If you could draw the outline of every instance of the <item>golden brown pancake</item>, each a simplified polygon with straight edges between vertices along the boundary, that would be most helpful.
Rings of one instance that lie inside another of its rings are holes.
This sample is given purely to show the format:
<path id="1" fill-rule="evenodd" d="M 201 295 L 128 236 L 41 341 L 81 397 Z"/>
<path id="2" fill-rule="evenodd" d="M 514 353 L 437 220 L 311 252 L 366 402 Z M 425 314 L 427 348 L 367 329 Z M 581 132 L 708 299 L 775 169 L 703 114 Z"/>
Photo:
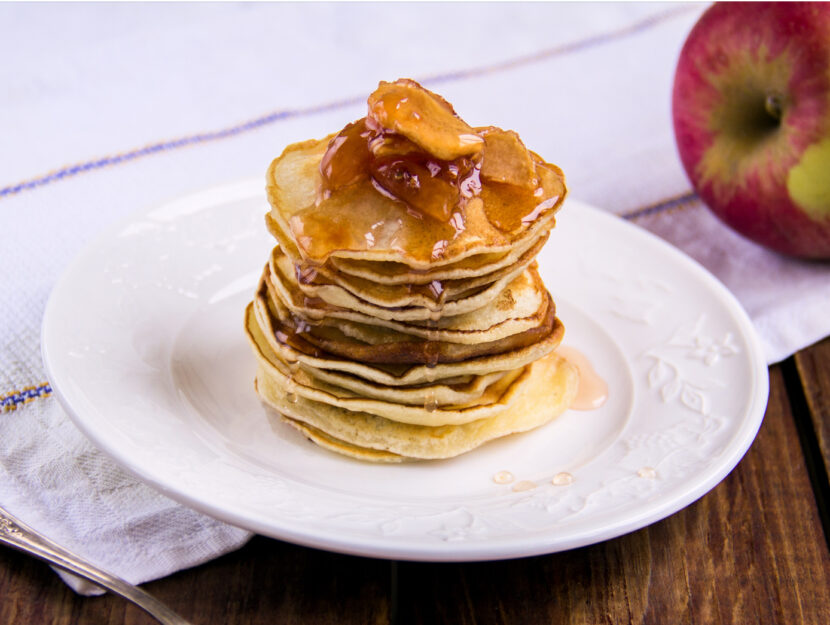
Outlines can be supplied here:
<path id="1" fill-rule="evenodd" d="M 342 445 L 358 450 L 375 450 L 414 459 L 436 459 L 457 456 L 496 438 L 533 429 L 549 422 L 566 410 L 575 397 L 578 384 L 578 376 L 574 367 L 554 353 L 535 362 L 522 380 L 524 392 L 509 395 L 509 405 L 496 416 L 458 425 L 429 426 L 409 424 L 385 419 L 363 412 L 355 412 L 301 397 L 291 402 L 285 389 L 268 376 L 260 372 L 257 377 L 257 390 L 266 403 L 285 416 L 306 426 L 324 432 L 331 440 L 329 448 L 338 452 L 337 446 Z M 373 454 L 366 454 L 362 459 L 374 460 Z"/>
<path id="2" fill-rule="evenodd" d="M 472 128 L 459 117 L 447 101 L 410 80 L 382 83 L 368 98 L 368 114 L 326 138 L 289 145 L 271 164 L 265 180 L 270 209 L 265 224 L 276 240 L 253 299 L 245 313 L 245 329 L 258 363 L 255 387 L 263 401 L 317 445 L 348 457 L 375 462 L 447 458 L 472 450 L 490 440 L 543 425 L 568 408 L 577 390 L 577 370 L 554 353 L 565 332 L 554 303 L 538 274 L 535 258 L 548 238 L 567 191 L 562 171 L 525 147 L 516 133 L 493 127 Z"/>
<path id="3" fill-rule="evenodd" d="M 487 203 L 480 197 L 474 198 L 465 206 L 463 230 L 452 222 L 441 223 L 415 215 L 403 204 L 377 192 L 370 182 L 352 185 L 322 201 L 317 201 L 321 185 L 320 162 L 333 136 L 317 141 L 308 141 L 290 146 L 272 163 L 267 176 L 267 194 L 272 207 L 270 215 L 276 227 L 299 248 L 304 258 L 320 263 L 332 258 L 340 258 L 401 263 L 417 270 L 429 270 L 454 263 L 479 254 L 509 253 L 511 248 L 550 230 L 554 225 L 554 216 L 566 194 L 563 173 L 553 165 L 539 163 L 538 173 L 548 199 L 538 204 L 542 207 L 533 219 L 509 218 L 511 204 L 515 199 L 506 185 L 482 185 L 487 191 Z"/>

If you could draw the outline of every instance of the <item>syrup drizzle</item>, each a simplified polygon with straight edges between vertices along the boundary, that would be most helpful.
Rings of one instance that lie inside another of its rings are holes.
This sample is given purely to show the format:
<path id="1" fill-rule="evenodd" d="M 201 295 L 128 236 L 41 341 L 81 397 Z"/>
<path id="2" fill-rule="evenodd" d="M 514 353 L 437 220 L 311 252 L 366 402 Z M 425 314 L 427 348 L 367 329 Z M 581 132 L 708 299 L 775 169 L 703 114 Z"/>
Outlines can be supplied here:
<path id="1" fill-rule="evenodd" d="M 581 351 L 569 346 L 560 346 L 556 352 L 577 368 L 579 373 L 579 389 L 576 397 L 571 406 L 572 409 L 586 411 L 596 409 L 604 405 L 608 397 L 608 386 L 604 379 L 597 373 L 589 359 Z"/>
<path id="2" fill-rule="evenodd" d="M 300 261 L 295 263 L 295 267 L 296 279 L 298 283 L 307 285 L 314 283 L 318 273 L 316 268 L 312 264 L 305 261 Z"/>
<path id="3" fill-rule="evenodd" d="M 440 347 L 438 343 L 434 341 L 427 341 L 424 345 L 425 364 L 427 369 L 425 376 L 432 382 L 435 378 L 435 374 L 432 370 L 438 365 L 440 357 Z"/>
<path id="4" fill-rule="evenodd" d="M 521 492 L 530 490 L 535 489 L 537 485 L 535 482 L 528 480 L 523 480 L 514 484 L 511 490 L 515 492 Z"/>
<path id="5" fill-rule="evenodd" d="M 493 245 L 509 243 L 513 233 L 525 230 L 556 207 L 565 193 L 562 172 L 526 149 L 516 134 L 493 127 L 475 128 L 468 126 L 442 98 L 405 79 L 394 84 L 384 83 L 369 98 L 368 116 L 346 126 L 327 145 L 309 149 L 309 156 L 319 154 L 319 183 L 316 202 L 292 214 L 289 226 L 305 257 L 324 263 L 334 251 L 399 250 L 419 262 L 440 261 L 451 253 L 453 241 L 463 236 L 469 224 L 474 224 L 473 237 L 492 238 Z"/>
<path id="6" fill-rule="evenodd" d="M 296 391 L 297 384 L 295 380 L 295 376 L 299 369 L 299 361 L 288 361 L 289 373 L 286 384 L 286 400 L 290 403 L 297 403 L 299 397 Z"/>
<path id="7" fill-rule="evenodd" d="M 551 483 L 557 486 L 563 486 L 570 485 L 573 481 L 573 475 L 568 472 L 559 472 L 552 478 Z"/>
<path id="8" fill-rule="evenodd" d="M 604 404 L 608 397 L 608 385 L 597 373 L 588 358 L 581 352 L 573 347 L 565 346 L 560 346 L 556 353 L 578 368 L 580 378 L 577 396 L 570 408 L 578 410 L 595 410 Z M 570 486 L 574 481 L 574 475 L 566 471 L 559 471 L 549 481 L 554 486 Z M 523 480 L 514 484 L 511 489 L 514 492 L 522 492 L 536 488 L 538 484 L 529 480 Z M 493 481 L 499 484 L 506 484 L 513 481 L 513 475 L 507 471 L 500 471 L 493 476 Z M 639 477 L 647 479 L 655 479 L 658 475 L 655 469 L 651 467 L 643 467 L 636 473 Z"/>
<path id="9" fill-rule="evenodd" d="M 424 405 L 424 409 L 428 412 L 434 412 L 438 408 L 438 404 L 435 391 L 430 389 L 426 392 L 425 396 Z"/>

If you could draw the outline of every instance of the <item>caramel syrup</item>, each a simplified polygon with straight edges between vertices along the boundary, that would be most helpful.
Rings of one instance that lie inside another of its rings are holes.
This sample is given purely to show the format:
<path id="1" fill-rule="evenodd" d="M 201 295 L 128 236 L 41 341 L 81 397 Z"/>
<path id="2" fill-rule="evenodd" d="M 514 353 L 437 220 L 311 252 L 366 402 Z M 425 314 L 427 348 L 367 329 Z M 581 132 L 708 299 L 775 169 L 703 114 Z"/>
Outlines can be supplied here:
<path id="1" fill-rule="evenodd" d="M 333 251 L 398 250 L 422 264 L 444 260 L 451 246 L 470 226 L 467 209 L 472 201 L 477 201 L 474 238 L 500 232 L 510 234 L 524 230 L 555 208 L 565 192 L 563 173 L 526 149 L 515 133 L 493 127 L 473 129 L 463 122 L 447 102 L 412 81 L 384 82 L 369 98 L 369 115 L 349 124 L 328 143 L 319 163 L 320 184 L 317 202 L 290 217 L 290 228 L 304 257 L 316 263 L 325 262 Z M 499 243 L 509 243 L 511 236 Z"/>
<path id="2" fill-rule="evenodd" d="M 427 390 L 425 396 L 424 405 L 424 409 L 428 412 L 434 412 L 438 408 L 438 404 L 435 391 L 433 390 Z"/>
<path id="3" fill-rule="evenodd" d="M 577 410 L 593 410 L 602 406 L 608 398 L 608 386 L 604 379 L 599 376 L 589 359 L 581 351 L 569 346 L 560 346 L 556 353 L 575 366 L 579 373 L 579 388 L 575 399 L 570 408 Z"/>
<path id="4" fill-rule="evenodd" d="M 534 489 L 538 486 L 535 482 L 528 480 L 523 480 L 514 484 L 511 490 L 515 492 L 522 492 Z"/>
<path id="5" fill-rule="evenodd" d="M 289 373 L 286 384 L 286 400 L 290 403 L 297 403 L 299 397 L 296 391 L 297 384 L 295 378 L 296 374 L 299 370 L 299 361 L 286 361 L 289 368 Z"/>

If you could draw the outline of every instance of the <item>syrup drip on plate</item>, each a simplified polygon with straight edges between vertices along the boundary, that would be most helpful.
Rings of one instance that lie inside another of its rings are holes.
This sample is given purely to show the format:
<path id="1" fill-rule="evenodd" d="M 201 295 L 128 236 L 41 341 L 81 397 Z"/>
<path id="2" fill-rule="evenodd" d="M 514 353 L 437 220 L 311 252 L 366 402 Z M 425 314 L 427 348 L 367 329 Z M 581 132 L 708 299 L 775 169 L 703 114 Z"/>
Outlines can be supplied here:
<path id="1" fill-rule="evenodd" d="M 589 359 L 581 351 L 569 346 L 562 346 L 557 349 L 557 354 L 564 358 L 578 369 L 579 375 L 579 389 L 576 397 L 571 406 L 572 409 L 585 411 L 597 409 L 605 403 L 608 397 L 608 386 L 604 379 L 599 376 Z"/>
<path id="2" fill-rule="evenodd" d="M 589 360 L 583 353 L 576 349 L 568 346 L 560 346 L 556 353 L 578 368 L 580 378 L 577 396 L 570 408 L 577 410 L 593 410 L 602 406 L 608 398 L 608 385 L 597 373 Z M 567 471 L 561 471 L 553 476 L 549 483 L 555 486 L 567 486 L 573 483 L 575 477 Z M 523 480 L 514 484 L 511 490 L 515 492 L 521 492 L 537 488 L 535 481 Z M 493 481 L 499 484 L 505 484 L 513 481 L 513 475 L 505 470 L 493 475 Z M 639 477 L 647 479 L 654 479 L 658 476 L 656 470 L 650 467 L 643 467 L 636 473 Z"/>
<path id="3" fill-rule="evenodd" d="M 492 481 L 498 484 L 507 484 L 513 482 L 515 478 L 513 474 L 506 470 L 502 470 L 493 475 Z"/>
<path id="4" fill-rule="evenodd" d="M 573 481 L 573 475 L 568 472 L 562 472 L 555 474 L 551 481 L 552 484 L 558 486 L 563 486 L 570 485 Z"/>
<path id="5" fill-rule="evenodd" d="M 517 492 L 521 492 L 530 490 L 535 489 L 537 485 L 535 482 L 528 480 L 523 480 L 518 482 L 512 487 L 512 491 Z"/>
<path id="6" fill-rule="evenodd" d="M 637 475 L 642 478 L 647 479 L 655 479 L 657 476 L 657 472 L 654 468 L 647 466 L 641 468 L 637 471 Z"/>

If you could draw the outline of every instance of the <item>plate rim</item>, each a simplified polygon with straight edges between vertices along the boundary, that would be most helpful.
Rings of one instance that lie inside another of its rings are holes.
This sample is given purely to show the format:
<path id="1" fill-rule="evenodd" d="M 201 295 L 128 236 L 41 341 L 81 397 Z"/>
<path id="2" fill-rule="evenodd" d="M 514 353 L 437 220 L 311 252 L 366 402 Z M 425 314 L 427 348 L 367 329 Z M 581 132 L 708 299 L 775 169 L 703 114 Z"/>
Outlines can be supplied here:
<path id="1" fill-rule="evenodd" d="M 324 535 L 275 518 L 267 522 L 257 514 L 255 518 L 200 499 L 184 489 L 159 479 L 143 467 L 134 465 L 125 454 L 100 436 L 77 409 L 78 398 L 70 397 L 70 385 L 60 381 L 61 374 L 57 375 L 49 338 L 63 293 L 86 258 L 92 255 L 116 233 L 142 216 L 179 202 L 193 203 L 202 198 L 214 198 L 213 206 L 229 200 L 219 200 L 214 197 L 232 197 L 233 201 L 253 200 L 261 193 L 265 208 L 264 183 L 258 178 L 246 178 L 181 194 L 138 210 L 116 221 L 85 245 L 65 268 L 50 292 L 41 325 L 41 352 L 46 373 L 53 393 L 76 427 L 101 451 L 127 472 L 166 496 L 188 507 L 235 526 L 278 539 L 309 547 L 358 556 L 415 561 L 449 562 L 507 559 L 552 553 L 590 545 L 621 536 L 661 520 L 692 504 L 719 484 L 737 465 L 751 446 L 763 421 L 769 393 L 769 373 L 761 343 L 751 319 L 733 293 L 715 276 L 687 254 L 649 231 L 628 222 L 616 214 L 569 197 L 565 202 L 576 210 L 587 210 L 600 219 L 607 219 L 636 237 L 641 237 L 676 259 L 713 289 L 743 330 L 750 352 L 752 382 L 751 399 L 747 404 L 744 417 L 732 438 L 727 453 L 707 473 L 707 477 L 663 500 L 661 504 L 646 506 L 642 514 L 630 515 L 624 522 L 610 526 L 569 533 L 567 540 L 557 540 L 548 533 L 530 532 L 530 538 L 493 538 L 471 541 L 408 544 L 376 538 L 328 532 Z"/>

